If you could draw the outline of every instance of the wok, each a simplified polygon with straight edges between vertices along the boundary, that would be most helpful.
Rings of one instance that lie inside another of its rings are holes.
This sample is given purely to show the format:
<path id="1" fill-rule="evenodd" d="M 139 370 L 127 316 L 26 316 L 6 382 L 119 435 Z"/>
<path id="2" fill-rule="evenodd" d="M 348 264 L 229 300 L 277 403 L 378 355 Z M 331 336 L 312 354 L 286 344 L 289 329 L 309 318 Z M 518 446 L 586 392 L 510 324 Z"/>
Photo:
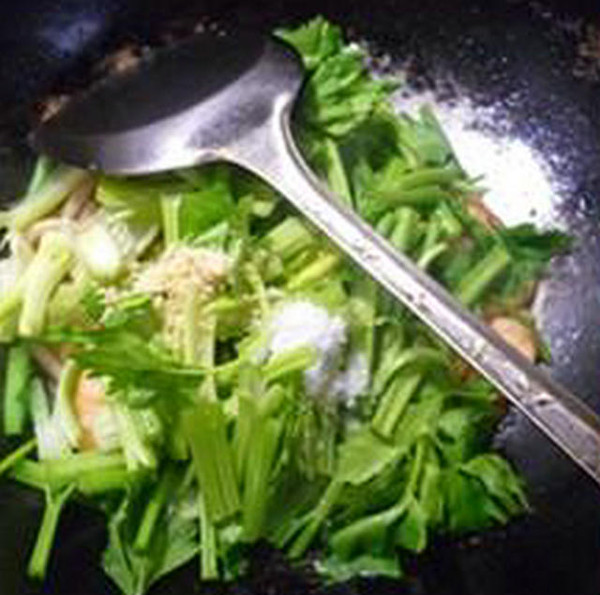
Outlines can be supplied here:
<path id="1" fill-rule="evenodd" d="M 39 102 L 50 93 L 73 92 L 98 76 L 100 59 L 127 42 L 156 47 L 188 34 L 199 24 L 233 31 L 246 27 L 267 31 L 280 24 L 298 22 L 319 13 L 343 25 L 354 39 L 368 41 L 381 66 L 403 64 L 410 88 L 432 90 L 441 103 L 469 97 L 475 106 L 494 107 L 492 122 L 502 120 L 500 135 L 524 143 L 544 159 L 558 199 L 552 214 L 577 240 L 572 254 L 554 261 L 535 311 L 539 326 L 552 351 L 551 373 L 600 413 L 600 225 L 600 11 L 582 1 L 454 0 L 305 1 L 301 2 L 222 0 L 24 0 L 0 5 L 0 196 L 14 197 L 24 185 L 33 160 L 25 139 Z M 411 561 L 405 581 L 358 580 L 328 591 L 343 594 L 382 593 L 505 595 L 597 595 L 600 591 L 600 491 L 521 416 L 511 410 L 499 428 L 495 443 L 525 475 L 534 512 L 502 529 L 456 539 L 440 539 L 423 555 Z M 23 579 L 43 503 L 36 495 L 3 481 L 0 485 L 0 594 L 109 595 L 117 591 L 97 565 L 105 540 L 102 519 L 93 511 L 71 505 L 63 516 L 49 580 L 42 588 Z M 230 593 L 326 593 L 326 589 L 306 573 L 290 570 L 276 554 L 263 546 L 251 551 L 247 578 L 231 586 L 211 585 L 205 588 Z M 156 586 L 152 594 L 192 593 L 197 569 L 190 565 Z M 524 196 L 515 196 L 515 209 L 523 210 Z"/>

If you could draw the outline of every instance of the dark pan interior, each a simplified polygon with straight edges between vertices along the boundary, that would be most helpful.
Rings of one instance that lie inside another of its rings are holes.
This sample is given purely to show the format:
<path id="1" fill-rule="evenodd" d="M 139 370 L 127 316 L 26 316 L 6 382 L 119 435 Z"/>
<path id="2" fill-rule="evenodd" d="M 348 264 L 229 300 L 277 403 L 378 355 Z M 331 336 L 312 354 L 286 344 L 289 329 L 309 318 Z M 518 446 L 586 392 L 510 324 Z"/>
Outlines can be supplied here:
<path id="1" fill-rule="evenodd" d="M 265 30 L 321 13 L 345 26 L 353 37 L 368 40 L 376 53 L 389 54 L 393 62 L 408 64 L 409 84 L 432 89 L 441 97 L 459 93 L 469 95 L 477 105 L 499 105 L 511 135 L 524 139 L 544 156 L 560 189 L 559 215 L 577 241 L 573 254 L 554 263 L 537 319 L 555 355 L 551 372 L 600 412 L 600 235 L 598 223 L 600 211 L 600 10 L 582 1 L 547 2 L 458 0 L 410 0 L 286 2 L 119 0 L 22 0 L 0 5 L 0 195 L 17 196 L 33 160 L 24 141 L 35 103 L 49 92 L 71 91 L 87 84 L 100 57 L 129 40 L 156 45 L 189 33 L 198 20 L 233 30 L 239 26 Z M 360 581 L 328 591 L 336 594 L 382 593 L 505 595 L 594 595 L 600 593 L 600 491 L 519 415 L 511 411 L 496 441 L 527 477 L 534 513 L 506 528 L 452 542 L 442 540 L 411 565 L 409 576 L 402 585 L 380 581 Z M 103 547 L 102 519 L 90 510 L 70 507 L 64 517 L 49 580 L 42 592 L 63 595 L 100 595 L 117 593 L 97 568 L 97 559 Z M 38 593 L 41 589 L 22 580 L 42 505 L 37 496 L 5 483 L 0 486 L 0 595 Z M 216 585 L 208 589 L 241 594 L 326 592 L 310 576 L 290 570 L 267 548 L 256 548 L 247 580 L 230 588 Z M 155 594 L 192 593 L 196 570 L 190 566 L 153 590 Z"/>

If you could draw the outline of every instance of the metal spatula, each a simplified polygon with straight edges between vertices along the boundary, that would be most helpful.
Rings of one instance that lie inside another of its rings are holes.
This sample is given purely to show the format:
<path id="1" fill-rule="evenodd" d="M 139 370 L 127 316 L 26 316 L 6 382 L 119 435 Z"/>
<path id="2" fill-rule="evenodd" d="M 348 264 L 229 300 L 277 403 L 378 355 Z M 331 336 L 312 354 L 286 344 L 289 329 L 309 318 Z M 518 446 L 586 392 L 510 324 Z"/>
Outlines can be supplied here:
<path id="1" fill-rule="evenodd" d="M 65 108 L 40 128 L 34 136 L 34 146 L 58 160 L 112 174 L 146 174 L 217 161 L 233 162 L 257 174 L 284 195 L 302 214 L 345 252 L 353 261 L 417 315 L 501 391 L 585 471 L 600 484 L 600 419 L 583 403 L 534 366 L 467 311 L 452 296 L 395 249 L 324 189 L 307 167 L 293 141 L 289 118 L 303 79 L 302 65 L 291 49 L 279 42 L 249 35 L 230 37 L 203 35 L 170 49 L 159 51 L 133 71 L 112 78 L 70 101 Z"/>

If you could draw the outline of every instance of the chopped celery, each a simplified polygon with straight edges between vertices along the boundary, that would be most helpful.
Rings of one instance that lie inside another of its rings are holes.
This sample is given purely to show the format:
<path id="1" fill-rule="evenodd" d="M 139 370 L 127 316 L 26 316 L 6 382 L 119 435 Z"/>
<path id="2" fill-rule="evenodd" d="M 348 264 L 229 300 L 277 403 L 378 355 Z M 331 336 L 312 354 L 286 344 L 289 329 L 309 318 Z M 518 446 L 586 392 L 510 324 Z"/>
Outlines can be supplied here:
<path id="1" fill-rule="evenodd" d="M 511 257 L 507 250 L 501 244 L 496 244 L 481 260 L 474 265 L 467 275 L 462 278 L 459 283 L 457 289 L 457 296 L 466 306 L 472 306 L 483 294 L 488 288 L 508 267 L 511 262 Z"/>
<path id="2" fill-rule="evenodd" d="M 301 346 L 283 351 L 272 356 L 264 366 L 264 374 L 267 381 L 272 382 L 290 374 L 295 374 L 306 371 L 316 360 L 318 355 L 315 348 L 310 346 Z"/>
<path id="3" fill-rule="evenodd" d="M 26 456 L 34 451 L 36 447 L 36 439 L 32 439 L 27 442 L 5 457 L 0 462 L 0 477 L 23 460 Z"/>
<path id="4" fill-rule="evenodd" d="M 372 420 L 372 429 L 379 435 L 387 439 L 391 438 L 397 425 L 411 398 L 417 390 L 423 379 L 423 372 L 414 372 L 406 375 L 399 376 L 389 385 L 380 402 L 376 410 Z"/>
<path id="5" fill-rule="evenodd" d="M 73 361 L 69 360 L 62 369 L 56 394 L 54 414 L 57 418 L 57 422 L 61 425 L 68 442 L 74 449 L 79 443 L 81 433 L 81 429 L 73 408 L 73 403 L 81 375 L 81 371 Z"/>
<path id="6" fill-rule="evenodd" d="M 504 521 L 527 508 L 520 480 L 508 464 L 489 452 L 489 432 L 497 420 L 492 387 L 466 373 L 463 362 L 411 313 L 370 280 L 271 189 L 248 173 L 223 163 L 139 178 L 100 178 L 94 197 L 85 191 L 97 183 L 86 173 L 52 165 L 40 159 L 23 204 L 0 215 L 12 253 L 0 266 L 0 336 L 10 341 L 21 332 L 34 355 L 48 342 L 57 358 L 47 381 L 32 375 L 25 350 L 16 344 L 9 358 L 4 425 L 10 434 L 24 431 L 30 402 L 35 438 L 0 460 L 0 474 L 46 493 L 47 507 L 28 572 L 43 578 L 62 506 L 73 492 L 90 499 L 108 516 L 109 540 L 103 569 L 126 595 L 141 595 L 160 578 L 198 555 L 201 580 L 239 577 L 245 546 L 265 538 L 296 560 L 314 546 L 319 569 L 333 579 L 380 572 L 398 577 L 397 553 L 423 550 L 432 531 L 474 531 Z M 294 119 L 304 151 L 332 190 L 393 245 L 452 288 L 462 301 L 485 312 L 540 276 L 543 264 L 566 243 L 560 234 L 540 234 L 530 226 L 488 230 L 469 215 L 477 184 L 462 169 L 433 113 L 425 107 L 418 116 L 396 115 L 388 98 L 393 84 L 370 76 L 358 46 L 344 47 L 341 31 L 319 17 L 286 37 L 310 66 L 310 76 Z M 66 198 L 64 230 L 52 214 Z M 90 391 L 77 392 L 81 372 L 90 380 Z M 56 396 L 51 409 L 45 390 Z"/>
<path id="7" fill-rule="evenodd" d="M 166 246 L 170 246 L 181 239 L 180 224 L 180 214 L 182 199 L 180 195 L 165 195 L 160 198 L 164 241 Z"/>
<path id="8" fill-rule="evenodd" d="M 176 485 L 177 476 L 172 468 L 170 468 L 164 471 L 159 481 L 150 497 L 143 514 L 134 542 L 134 549 L 143 552 L 149 549 L 155 528 L 169 498 Z"/>
<path id="9" fill-rule="evenodd" d="M 289 260 L 306 249 L 315 245 L 315 238 L 306 225 L 302 221 L 295 217 L 287 217 L 285 220 L 275 227 L 264 237 L 263 242 L 266 246 L 285 260 Z"/>
<path id="10" fill-rule="evenodd" d="M 198 503 L 200 514 L 199 518 L 200 528 L 200 551 L 201 555 L 200 574 L 200 578 L 204 580 L 214 580 L 219 578 L 218 562 L 217 557 L 217 546 L 216 542 L 217 536 L 215 526 L 209 515 L 206 500 L 202 491 L 200 491 L 198 497 Z"/>
<path id="11" fill-rule="evenodd" d="M 397 248 L 403 252 L 409 253 L 416 242 L 418 231 L 419 216 L 416 210 L 408 207 L 402 207 L 397 210 L 397 220 L 396 225 L 390 236 L 390 242 Z"/>
<path id="12" fill-rule="evenodd" d="M 56 418 L 51 414 L 45 387 L 39 378 L 34 377 L 31 382 L 31 408 L 34 430 L 37 439 L 38 455 L 41 460 L 54 459 L 60 459 L 65 455 L 70 454 L 70 447 L 63 430 L 62 424 L 58 423 Z"/>
<path id="13" fill-rule="evenodd" d="M 424 269 L 428 269 L 436 259 L 447 251 L 449 247 L 446 243 L 442 242 L 433 246 L 427 250 L 423 252 L 417 263 L 420 268 Z"/>
<path id="14" fill-rule="evenodd" d="M 256 416 L 253 432 L 254 438 L 246 463 L 242 507 L 244 537 L 251 543 L 262 537 L 267 513 L 267 507 L 270 495 L 270 482 L 276 461 L 278 442 L 282 429 L 282 424 L 280 420 L 268 417 Z"/>
<path id="15" fill-rule="evenodd" d="M 58 490 L 68 485 L 72 485 L 81 493 L 87 495 L 96 495 L 118 490 L 126 490 L 143 476 L 138 473 L 129 471 L 122 456 L 93 455 L 83 454 L 84 460 L 76 460 L 82 455 L 73 455 L 77 459 L 73 461 L 69 460 L 69 468 L 63 470 L 59 468 L 61 462 L 39 462 L 28 460 L 21 460 L 13 468 L 10 476 L 33 488 L 41 490 L 47 489 Z"/>
<path id="16" fill-rule="evenodd" d="M 324 142 L 325 149 L 327 153 L 327 158 L 329 162 L 327 180 L 330 188 L 343 203 L 349 206 L 352 206 L 352 194 L 349 182 L 346 174 L 344 170 L 344 166 L 337 143 L 331 138 L 327 138 Z"/>
<path id="17" fill-rule="evenodd" d="M 21 434 L 25 427 L 30 407 L 29 398 L 29 389 L 32 373 L 31 359 L 27 347 L 21 344 L 16 344 L 8 350 L 6 374 L 5 378 L 3 419 L 5 435 L 10 436 Z"/>
<path id="18" fill-rule="evenodd" d="M 26 196 L 24 200 L 10 210 L 0 213 L 0 227 L 8 228 L 13 231 L 22 232 L 40 219 L 56 210 L 68 196 L 72 192 L 90 176 L 85 170 L 76 169 L 64 166 L 59 166 L 49 175 L 43 184 L 36 184 L 35 191 Z"/>
<path id="19" fill-rule="evenodd" d="M 56 166 L 48 157 L 41 155 L 43 156 L 38 157 L 27 188 L 26 195 L 29 195 L 40 190 L 42 186 L 47 180 Z"/>
<path id="20" fill-rule="evenodd" d="M 343 483 L 334 479 L 328 486 L 314 510 L 311 514 L 307 524 L 293 542 L 289 549 L 289 554 L 291 558 L 298 558 L 304 554 L 315 538 L 324 521 L 337 503 L 343 488 Z"/>
<path id="21" fill-rule="evenodd" d="M 97 321 L 104 309 L 103 299 L 95 282 L 83 266 L 76 264 L 71 273 L 73 279 L 62 282 L 57 288 L 49 302 L 47 313 L 47 326 L 67 326 L 84 327 Z"/>
<path id="22" fill-rule="evenodd" d="M 124 273 L 128 265 L 138 256 L 143 253 L 158 234 L 158 228 L 155 224 L 134 221 L 106 212 L 102 212 L 76 233 L 74 245 L 77 255 L 92 277 L 103 283 L 109 283 L 118 280 Z"/>
<path id="23" fill-rule="evenodd" d="M 341 261 L 341 257 L 336 253 L 325 253 L 303 269 L 288 281 L 288 290 L 293 291 L 304 289 L 311 284 L 320 281 L 332 273 L 339 265 Z"/>
<path id="24" fill-rule="evenodd" d="M 237 482 L 235 473 L 232 448 L 227 437 L 225 416 L 219 403 L 204 400 L 190 410 L 183 413 L 183 428 L 188 440 L 198 478 L 199 487 L 205 499 L 208 515 L 212 522 L 224 521 L 232 517 L 240 508 L 240 502 Z"/>
<path id="25" fill-rule="evenodd" d="M 115 416 L 115 420 L 119 430 L 119 437 L 126 460 L 128 469 L 134 471 L 146 468 L 152 469 L 156 467 L 158 463 L 157 455 L 152 445 L 148 443 L 147 437 L 144 435 L 143 428 L 139 423 L 134 411 L 121 403 L 115 403 L 113 408 Z"/>
<path id="26" fill-rule="evenodd" d="M 30 559 L 27 572 L 29 577 L 40 580 L 43 580 L 46 574 L 52 548 L 61 513 L 64 506 L 73 492 L 74 488 L 72 485 L 61 489 L 57 494 L 46 489 L 46 506 L 36 542 L 32 553 Z"/>
<path id="27" fill-rule="evenodd" d="M 26 275 L 27 279 L 23 291 L 23 304 L 19 322 L 19 333 L 24 336 L 33 336 L 41 334 L 44 328 L 48 303 L 53 292 L 69 271 L 73 263 L 73 255 L 69 241 L 62 234 L 55 232 L 49 232 L 42 237 L 39 249 L 28 269 Z"/>

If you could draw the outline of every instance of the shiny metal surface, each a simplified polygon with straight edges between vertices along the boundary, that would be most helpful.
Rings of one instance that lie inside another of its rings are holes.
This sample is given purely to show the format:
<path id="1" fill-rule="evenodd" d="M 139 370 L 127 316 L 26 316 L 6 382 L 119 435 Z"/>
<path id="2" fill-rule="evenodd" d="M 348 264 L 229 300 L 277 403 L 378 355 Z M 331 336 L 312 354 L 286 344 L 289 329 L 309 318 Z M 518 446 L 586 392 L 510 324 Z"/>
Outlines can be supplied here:
<path id="1" fill-rule="evenodd" d="M 233 162 L 252 171 L 276 187 L 293 205 L 370 275 L 425 322 L 486 377 L 595 480 L 600 484 L 600 420 L 587 406 L 530 363 L 468 312 L 444 289 L 374 233 L 372 229 L 340 204 L 315 180 L 294 144 L 290 129 L 290 114 L 303 77 L 300 66 L 288 48 L 275 42 L 262 42 L 249 38 L 247 48 L 241 39 L 205 37 L 150 60 L 141 70 L 105 84 L 72 103 L 37 133 L 36 147 L 64 161 L 117 174 L 143 174 L 218 160 Z M 197 65 L 206 68 L 208 84 L 202 82 Z M 154 99 L 140 103 L 141 97 Z"/>

